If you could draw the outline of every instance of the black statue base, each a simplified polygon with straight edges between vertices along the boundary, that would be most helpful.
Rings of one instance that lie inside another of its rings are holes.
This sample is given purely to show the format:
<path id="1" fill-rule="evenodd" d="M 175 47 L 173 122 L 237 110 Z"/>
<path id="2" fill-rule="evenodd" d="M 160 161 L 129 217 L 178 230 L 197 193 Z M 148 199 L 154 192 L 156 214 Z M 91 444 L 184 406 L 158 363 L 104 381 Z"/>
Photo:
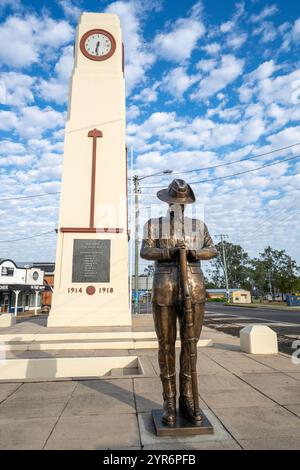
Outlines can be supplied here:
<path id="1" fill-rule="evenodd" d="M 162 408 L 156 410 L 152 410 L 152 416 L 157 437 L 158 436 L 172 436 L 176 437 L 181 436 L 201 435 L 206 434 L 214 434 L 213 426 L 205 415 L 201 409 L 201 414 L 203 418 L 201 425 L 194 425 L 190 422 L 185 419 L 177 412 L 177 418 L 175 427 L 170 427 L 162 423 L 161 419 L 163 412 Z"/>

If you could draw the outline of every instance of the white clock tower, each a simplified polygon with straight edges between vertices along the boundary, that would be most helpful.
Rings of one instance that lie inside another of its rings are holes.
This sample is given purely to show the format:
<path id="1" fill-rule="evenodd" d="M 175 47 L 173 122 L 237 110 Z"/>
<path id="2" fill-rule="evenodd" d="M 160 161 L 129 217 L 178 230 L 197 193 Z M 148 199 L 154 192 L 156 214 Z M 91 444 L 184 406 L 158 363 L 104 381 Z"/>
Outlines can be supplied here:
<path id="1" fill-rule="evenodd" d="M 68 116 L 65 135 L 62 184 L 58 232 L 54 290 L 48 326 L 131 326 L 131 319 L 129 309 L 128 276 L 127 185 L 125 134 L 125 90 L 123 65 L 124 61 L 120 23 L 118 16 L 112 14 L 82 13 L 78 27 L 75 48 L 75 62 L 70 86 Z"/>

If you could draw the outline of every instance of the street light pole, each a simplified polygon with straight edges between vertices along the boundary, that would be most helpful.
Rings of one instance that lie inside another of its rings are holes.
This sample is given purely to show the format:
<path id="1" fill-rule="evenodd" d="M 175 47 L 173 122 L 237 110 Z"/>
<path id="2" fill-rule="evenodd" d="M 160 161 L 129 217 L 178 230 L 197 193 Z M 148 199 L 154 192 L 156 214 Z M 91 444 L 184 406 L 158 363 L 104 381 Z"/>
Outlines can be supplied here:
<path id="1" fill-rule="evenodd" d="M 139 198 L 140 188 L 139 179 L 136 174 L 133 178 L 134 183 L 135 205 L 135 272 L 135 276 L 134 289 L 135 293 L 134 298 L 134 313 L 137 314 L 139 309 L 138 308 L 138 303 L 139 299 L 138 294 L 138 285 L 139 263 L 139 236 L 138 238 L 139 232 Z"/>

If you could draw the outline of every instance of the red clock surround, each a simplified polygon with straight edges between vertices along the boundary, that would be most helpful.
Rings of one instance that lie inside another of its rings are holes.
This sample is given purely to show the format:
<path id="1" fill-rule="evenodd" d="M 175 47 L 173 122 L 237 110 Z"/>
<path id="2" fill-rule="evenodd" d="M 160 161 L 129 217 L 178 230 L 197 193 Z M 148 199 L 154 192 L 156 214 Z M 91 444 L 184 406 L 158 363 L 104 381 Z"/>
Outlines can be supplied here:
<path id="1" fill-rule="evenodd" d="M 106 60 L 111 57 L 114 53 L 116 49 L 116 43 L 115 39 L 112 35 L 112 34 L 105 30 L 101 29 L 94 29 L 88 31 L 81 37 L 80 44 L 80 49 L 84 56 L 88 58 L 89 59 L 96 61 L 102 61 Z M 88 37 L 93 34 L 102 34 L 106 36 L 110 39 L 111 43 L 111 50 L 106 54 L 102 56 L 95 56 L 90 54 L 85 48 L 85 42 Z"/>

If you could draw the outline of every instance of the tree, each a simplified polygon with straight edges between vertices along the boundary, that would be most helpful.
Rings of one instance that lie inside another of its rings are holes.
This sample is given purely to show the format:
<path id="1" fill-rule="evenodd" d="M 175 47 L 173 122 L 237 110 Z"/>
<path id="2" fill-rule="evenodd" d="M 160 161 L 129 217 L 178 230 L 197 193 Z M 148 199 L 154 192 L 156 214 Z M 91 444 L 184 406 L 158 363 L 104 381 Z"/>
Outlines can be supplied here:
<path id="1" fill-rule="evenodd" d="M 268 246 L 263 252 L 259 254 L 259 257 L 252 260 L 253 274 L 253 280 L 258 289 L 264 294 L 269 293 L 274 297 L 275 292 L 286 293 L 295 291 L 299 285 L 299 280 L 298 276 L 300 269 L 295 260 L 293 260 L 290 256 L 286 254 L 285 250 L 275 250 Z"/>
<path id="2" fill-rule="evenodd" d="M 236 245 L 229 242 L 223 241 L 225 249 L 226 257 L 227 271 L 229 288 L 240 288 L 251 289 L 251 282 L 252 276 L 251 261 L 248 255 L 240 245 Z M 215 245 L 218 251 L 218 256 L 212 260 L 211 267 L 208 271 L 210 277 L 210 281 L 216 288 L 225 288 L 225 278 L 223 262 L 222 247 L 222 242 Z"/>

